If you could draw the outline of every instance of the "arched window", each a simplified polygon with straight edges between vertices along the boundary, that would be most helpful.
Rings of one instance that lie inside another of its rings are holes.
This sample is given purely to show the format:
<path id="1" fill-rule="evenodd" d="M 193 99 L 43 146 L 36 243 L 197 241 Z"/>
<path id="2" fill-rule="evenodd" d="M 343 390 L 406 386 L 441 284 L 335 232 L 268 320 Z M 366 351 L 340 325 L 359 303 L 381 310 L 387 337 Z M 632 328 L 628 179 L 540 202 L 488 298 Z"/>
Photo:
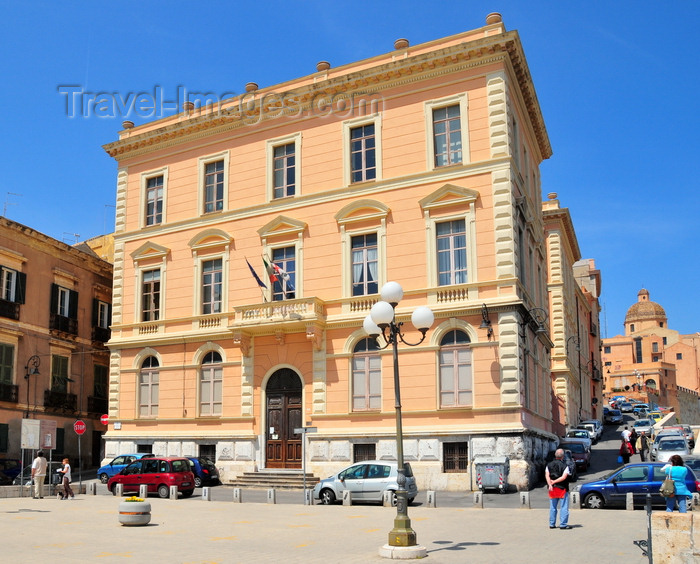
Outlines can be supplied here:
<path id="1" fill-rule="evenodd" d="M 205 416 L 214 416 L 221 415 L 222 409 L 222 380 L 223 370 L 221 365 L 222 359 L 219 353 L 211 350 L 203 359 L 200 371 L 200 415 Z"/>
<path id="2" fill-rule="evenodd" d="M 440 407 L 471 406 L 473 402 L 472 395 L 473 380 L 472 373 L 472 354 L 468 335 L 464 331 L 454 330 L 445 334 L 440 343 L 439 361 L 440 383 Z"/>
<path id="3" fill-rule="evenodd" d="M 155 417 L 158 415 L 159 393 L 159 374 L 158 370 L 159 364 L 158 360 L 155 356 L 150 356 L 143 361 L 139 375 L 139 417 Z"/>
<path id="4" fill-rule="evenodd" d="M 375 339 L 369 338 L 364 338 L 357 343 L 353 351 L 352 366 L 352 411 L 358 411 L 381 410 L 381 360 L 378 352 L 379 348 Z"/>

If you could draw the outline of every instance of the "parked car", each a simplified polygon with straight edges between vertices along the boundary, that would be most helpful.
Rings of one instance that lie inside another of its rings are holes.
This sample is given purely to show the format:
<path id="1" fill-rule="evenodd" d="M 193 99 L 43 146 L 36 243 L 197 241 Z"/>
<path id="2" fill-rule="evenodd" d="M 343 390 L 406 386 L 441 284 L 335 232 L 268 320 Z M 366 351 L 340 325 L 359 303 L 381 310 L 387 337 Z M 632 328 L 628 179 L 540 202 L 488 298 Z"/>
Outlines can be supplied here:
<path id="1" fill-rule="evenodd" d="M 618 407 L 622 413 L 629 413 L 633 412 L 633 405 L 627 401 L 623 401 L 618 403 Z"/>
<path id="2" fill-rule="evenodd" d="M 603 431 L 603 427 L 602 422 L 596 419 L 586 420 L 581 421 L 581 424 L 590 424 L 594 426 L 596 433 L 596 442 L 602 438 Z"/>
<path id="3" fill-rule="evenodd" d="M 674 426 L 669 426 L 662 428 L 665 430 L 677 430 L 681 432 L 684 436 L 688 442 L 689 446 L 691 450 L 693 449 L 695 444 L 694 433 L 689 425 L 672 425 Z"/>
<path id="4" fill-rule="evenodd" d="M 570 482 L 575 482 L 578 478 L 578 472 L 576 462 L 571 451 L 567 449 L 564 452 L 564 460 L 569 470 Z"/>
<path id="5" fill-rule="evenodd" d="M 664 416 L 658 411 L 653 411 L 649 412 L 649 417 L 653 419 L 656 422 L 660 421 Z"/>
<path id="6" fill-rule="evenodd" d="M 582 429 L 570 429 L 566 434 L 561 440 L 566 441 L 569 439 L 576 439 L 584 443 L 589 449 L 592 444 L 588 430 Z"/>
<path id="7" fill-rule="evenodd" d="M 604 417 L 604 423 L 609 424 L 613 424 L 617 425 L 622 424 L 623 420 L 622 413 L 617 409 L 613 409 L 611 408 L 608 413 Z"/>
<path id="8" fill-rule="evenodd" d="M 663 436 L 652 448 L 650 452 L 650 459 L 653 461 L 666 462 L 674 455 L 679 455 L 682 457 L 686 457 L 690 454 L 690 450 L 684 436 Z"/>
<path id="9" fill-rule="evenodd" d="M 145 454 L 140 453 L 136 454 L 124 454 L 116 457 L 112 461 L 98 469 L 97 476 L 103 484 L 106 484 L 110 478 L 118 473 L 128 465 L 136 460 L 146 457 L 152 457 L 154 454 Z"/>
<path id="10" fill-rule="evenodd" d="M 191 463 L 192 471 L 194 475 L 194 483 L 196 487 L 215 485 L 219 483 L 219 474 L 215 464 L 208 459 L 203 457 L 188 457 Z"/>
<path id="11" fill-rule="evenodd" d="M 58 469 L 63 467 L 62 462 L 56 461 L 47 462 L 47 470 L 45 484 L 53 484 L 55 485 L 61 483 L 62 475 L 57 473 Z M 13 485 L 30 485 L 32 480 L 31 473 L 31 464 L 23 468 L 21 475 L 16 475 L 13 481 Z M 73 470 L 73 476 L 75 480 L 76 473 L 75 470 Z"/>
<path id="12" fill-rule="evenodd" d="M 595 428 L 592 424 L 588 423 L 581 423 L 574 428 L 578 429 L 582 429 L 588 431 L 590 440 L 594 445 L 597 441 L 597 433 Z"/>
<path id="13" fill-rule="evenodd" d="M 683 457 L 684 464 L 694 472 L 696 476 L 700 476 L 700 456 L 690 455 L 692 456 Z"/>
<path id="14" fill-rule="evenodd" d="M 19 475 L 22 468 L 21 460 L 16 459 L 0 459 L 0 471 L 12 481 Z"/>
<path id="15" fill-rule="evenodd" d="M 651 436 L 653 429 L 654 422 L 649 419 L 640 419 L 634 422 L 633 428 L 638 435 L 643 431 L 647 436 Z"/>
<path id="16" fill-rule="evenodd" d="M 585 471 L 590 466 L 591 454 L 590 448 L 586 447 L 585 443 L 579 442 L 575 439 L 571 439 L 559 442 L 559 448 L 570 451 L 575 461 L 576 461 L 577 469 Z"/>
<path id="17" fill-rule="evenodd" d="M 189 459 L 181 457 L 155 457 L 149 458 L 145 457 L 133 462 L 124 468 L 120 472 L 109 479 L 107 485 L 109 490 L 116 496 L 116 485 L 122 483 L 124 492 L 139 492 L 140 485 L 147 484 L 147 493 L 156 493 L 162 498 L 168 498 L 170 494 L 170 486 L 176 486 L 183 497 L 191 497 L 195 487 L 195 477 L 191 470 L 191 464 Z"/>
<path id="18" fill-rule="evenodd" d="M 394 505 L 396 500 L 398 466 L 396 462 L 391 462 L 372 460 L 354 464 L 327 478 L 322 480 L 314 486 L 313 495 L 314 499 L 320 500 L 322 504 L 331 504 L 342 497 L 342 493 L 345 489 L 351 492 L 353 501 L 369 501 L 382 502 L 384 491 L 391 491 L 394 495 Z M 409 463 L 405 463 L 406 489 L 408 496 L 408 503 L 412 502 L 418 493 L 416 483 Z"/>
<path id="19" fill-rule="evenodd" d="M 646 411 L 650 410 L 648 404 L 644 403 L 639 403 L 633 406 L 633 414 L 637 415 L 638 414 L 642 411 Z"/>
<path id="20" fill-rule="evenodd" d="M 652 493 L 652 505 L 665 505 L 665 499 L 658 492 L 666 474 L 661 470 L 665 463 L 651 462 L 628 464 L 607 474 L 600 479 L 582 484 L 577 487 L 583 507 L 594 509 L 599 509 L 605 507 L 626 507 L 626 494 L 632 491 L 634 503 L 638 505 L 646 504 L 646 493 Z M 692 470 L 688 471 L 686 479 L 686 485 L 691 492 L 696 492 L 700 486 Z"/>

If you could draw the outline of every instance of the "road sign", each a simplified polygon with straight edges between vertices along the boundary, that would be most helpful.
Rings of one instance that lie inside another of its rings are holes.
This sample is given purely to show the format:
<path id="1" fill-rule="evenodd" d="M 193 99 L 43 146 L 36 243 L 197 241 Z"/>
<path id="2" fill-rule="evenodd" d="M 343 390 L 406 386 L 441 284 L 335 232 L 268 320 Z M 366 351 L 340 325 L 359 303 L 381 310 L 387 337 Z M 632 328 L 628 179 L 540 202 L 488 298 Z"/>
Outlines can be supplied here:
<path id="1" fill-rule="evenodd" d="M 77 435 L 82 435 L 85 433 L 86 429 L 86 425 L 83 420 L 78 420 L 74 422 L 73 428 Z"/>
<path id="2" fill-rule="evenodd" d="M 100 421 L 102 424 L 107 425 L 108 423 L 109 418 L 107 414 L 105 414 L 101 416 Z"/>

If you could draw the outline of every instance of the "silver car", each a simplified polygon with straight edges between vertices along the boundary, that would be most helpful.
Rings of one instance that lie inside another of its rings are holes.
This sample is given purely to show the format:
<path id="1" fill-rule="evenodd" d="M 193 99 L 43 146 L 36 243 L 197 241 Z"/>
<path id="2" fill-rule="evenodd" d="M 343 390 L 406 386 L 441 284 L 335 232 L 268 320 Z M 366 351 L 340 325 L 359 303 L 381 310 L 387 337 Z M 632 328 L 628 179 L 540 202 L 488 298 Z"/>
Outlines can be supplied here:
<path id="1" fill-rule="evenodd" d="M 338 500 L 342 499 L 343 491 L 347 490 L 351 492 L 353 501 L 365 501 L 382 502 L 384 491 L 393 491 L 393 504 L 396 505 L 396 498 L 398 467 L 396 462 L 392 462 L 372 460 L 356 463 L 327 478 L 322 480 L 314 487 L 313 494 L 314 499 L 320 500 L 322 504 L 331 504 Z M 412 503 L 418 492 L 410 464 L 405 463 L 406 487 L 408 503 Z"/>
<path id="2" fill-rule="evenodd" d="M 640 419 L 634 422 L 633 428 L 637 434 L 641 434 L 642 430 L 648 437 L 652 434 L 654 423 L 652 420 L 646 419 Z"/>
<path id="3" fill-rule="evenodd" d="M 652 450 L 650 454 L 651 461 L 666 462 L 674 455 L 678 455 L 682 457 L 687 457 L 690 453 L 686 439 L 682 436 L 663 436 Z"/>

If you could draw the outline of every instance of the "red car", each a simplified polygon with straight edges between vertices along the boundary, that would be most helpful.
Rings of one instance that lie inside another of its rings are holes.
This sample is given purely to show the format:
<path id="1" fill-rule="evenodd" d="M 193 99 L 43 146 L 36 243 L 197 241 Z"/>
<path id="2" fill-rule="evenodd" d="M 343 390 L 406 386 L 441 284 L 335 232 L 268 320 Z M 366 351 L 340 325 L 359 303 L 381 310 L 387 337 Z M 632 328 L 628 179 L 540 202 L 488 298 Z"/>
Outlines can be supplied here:
<path id="1" fill-rule="evenodd" d="M 109 490 L 116 496 L 116 485 L 122 483 L 124 492 L 134 492 L 138 493 L 141 485 L 146 483 L 148 493 L 157 493 L 162 498 L 168 498 L 170 494 L 170 486 L 177 486 L 178 490 L 185 497 L 190 497 L 193 493 L 195 486 L 195 478 L 188 459 L 180 457 L 151 457 L 134 461 L 123 469 L 117 474 L 110 478 L 107 484 Z"/>

